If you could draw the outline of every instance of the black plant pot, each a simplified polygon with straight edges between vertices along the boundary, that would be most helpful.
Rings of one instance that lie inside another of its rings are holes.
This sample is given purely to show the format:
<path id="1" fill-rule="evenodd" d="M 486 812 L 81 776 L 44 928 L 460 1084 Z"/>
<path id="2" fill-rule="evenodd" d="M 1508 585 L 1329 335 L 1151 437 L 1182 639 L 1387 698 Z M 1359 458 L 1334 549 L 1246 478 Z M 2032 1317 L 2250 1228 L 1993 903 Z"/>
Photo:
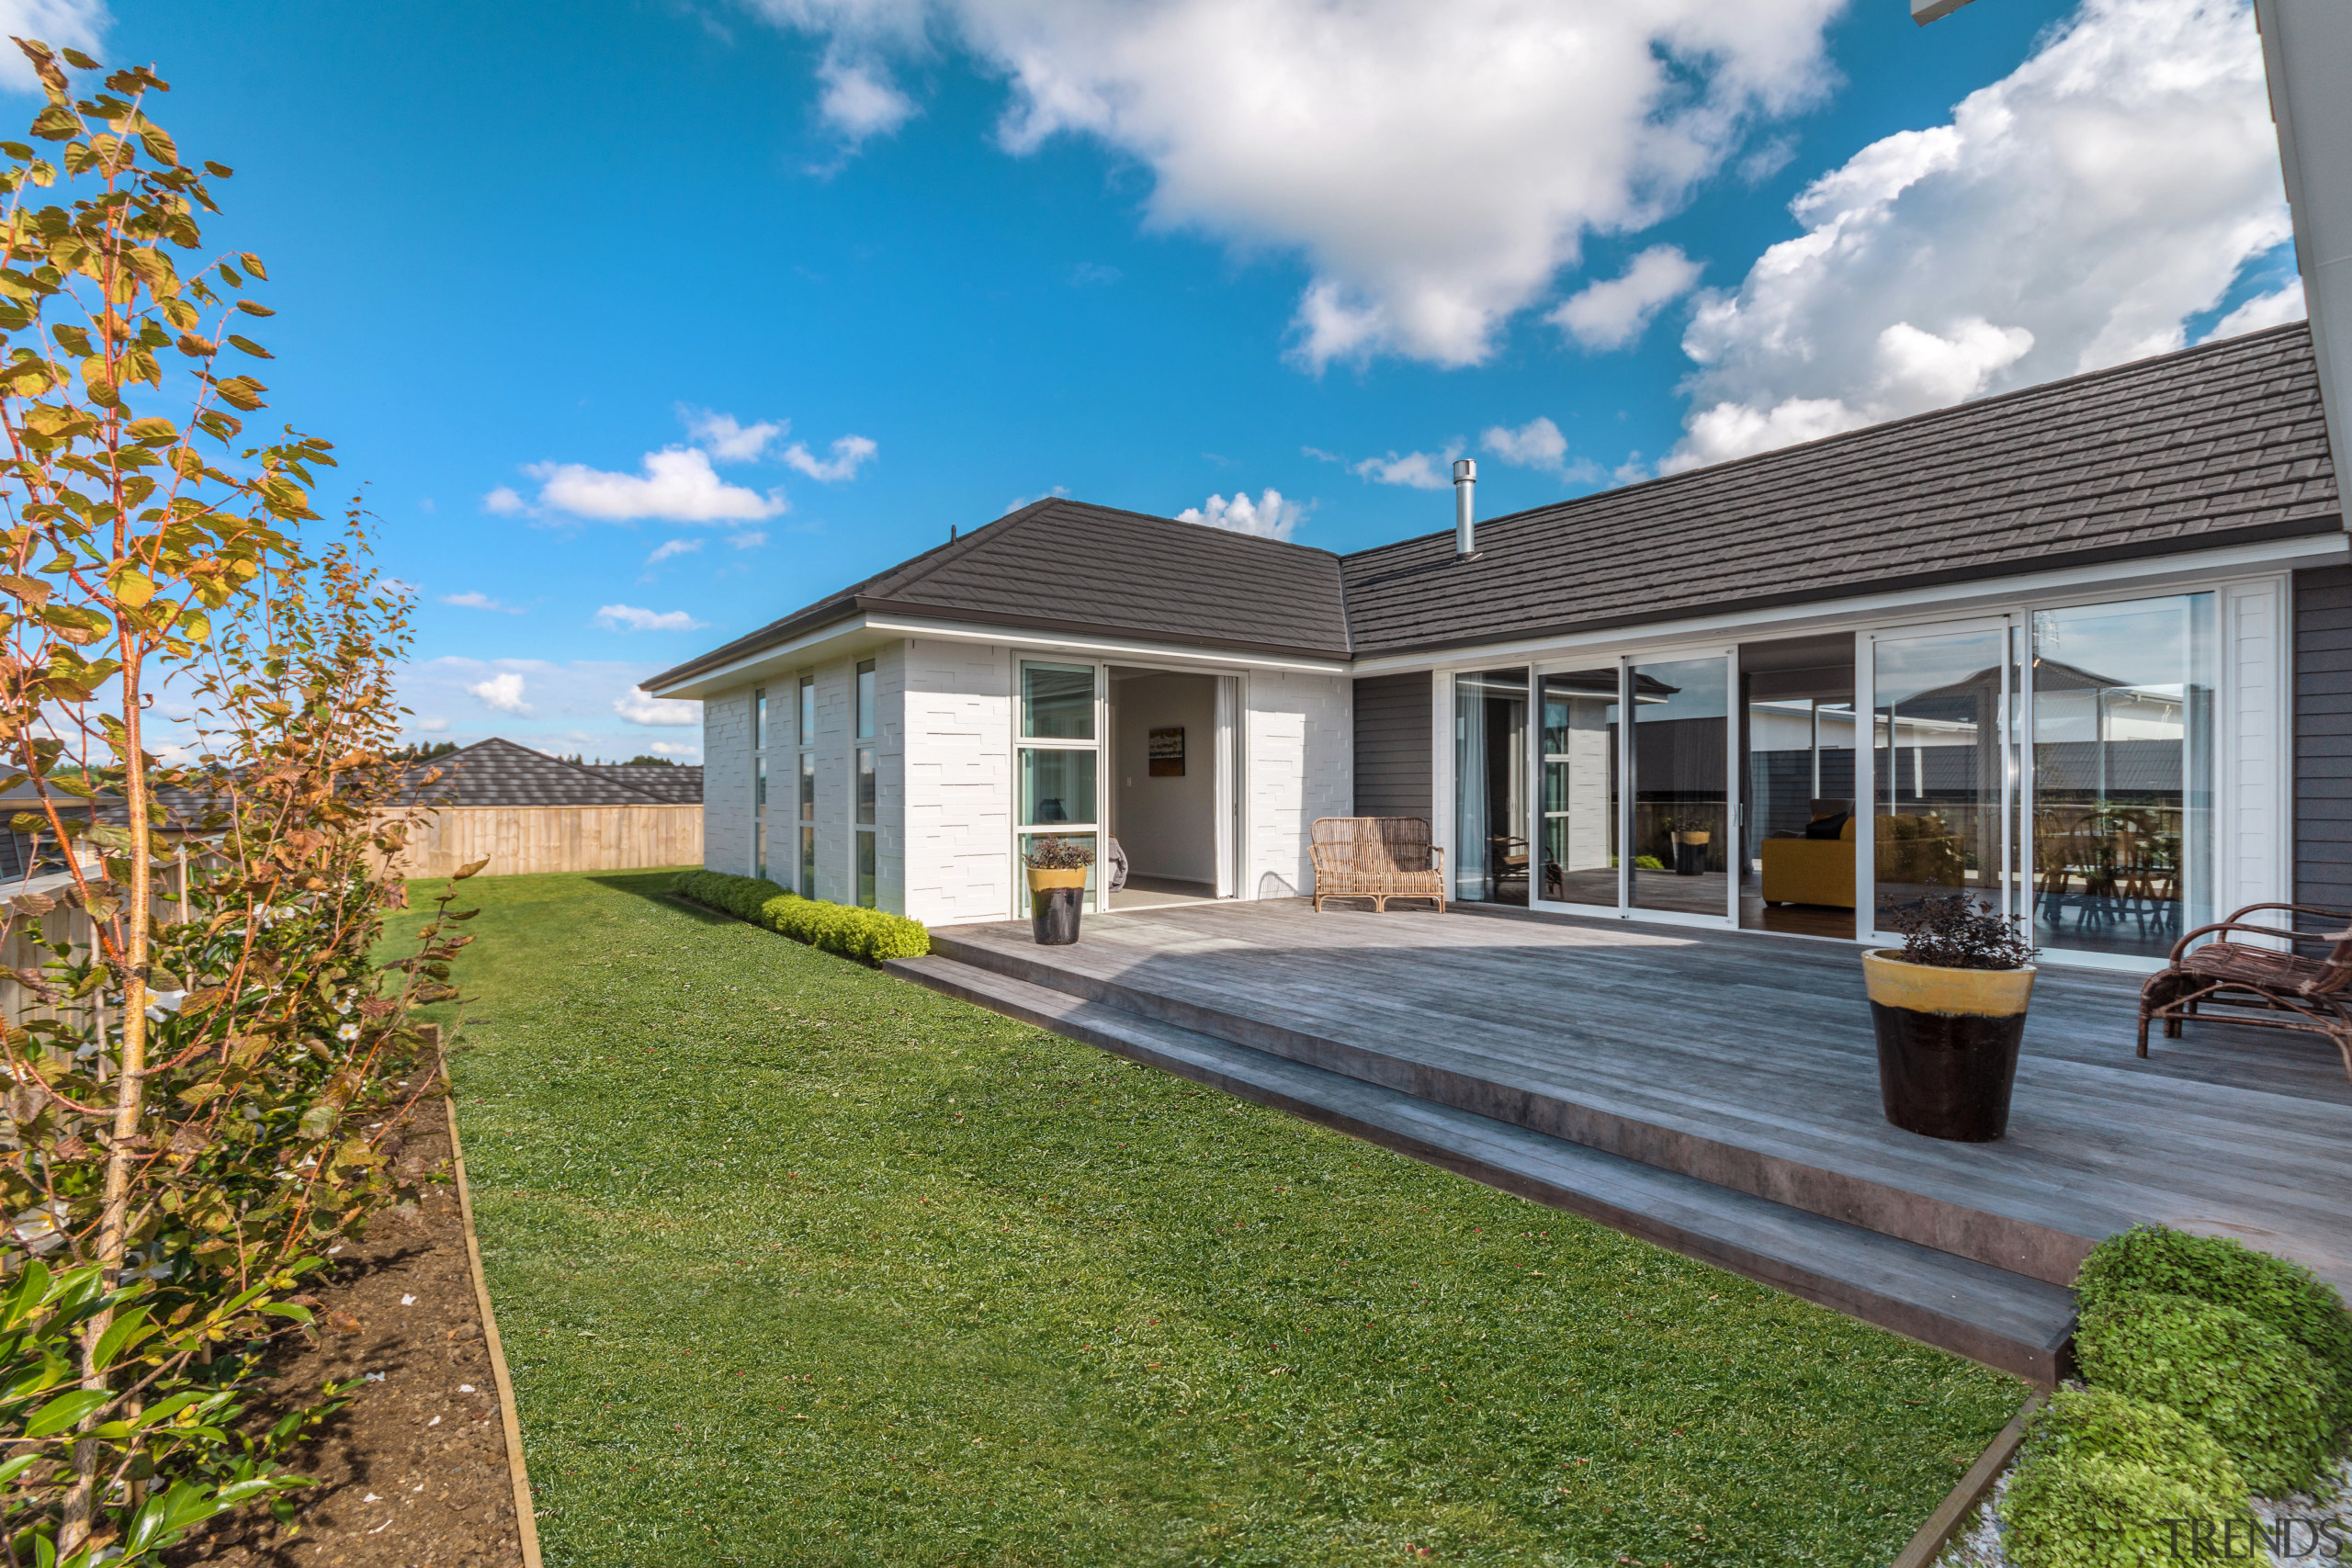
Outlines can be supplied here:
<path id="1" fill-rule="evenodd" d="M 1693 842 L 1677 840 L 1674 845 L 1676 874 L 1682 876 L 1695 876 L 1702 874 L 1706 871 L 1710 846 L 1706 841 Z"/>
<path id="2" fill-rule="evenodd" d="M 1084 894 L 1083 886 L 1041 888 L 1033 892 L 1033 933 L 1035 942 L 1041 945 L 1069 945 L 1078 942 Z"/>
<path id="3" fill-rule="evenodd" d="M 2033 971 L 1979 971 L 1930 968 L 1872 953 L 1864 955 L 1884 1111 L 1888 1122 L 1911 1133 L 1944 1140 L 1979 1143 L 1998 1140 L 2006 1132 Z"/>

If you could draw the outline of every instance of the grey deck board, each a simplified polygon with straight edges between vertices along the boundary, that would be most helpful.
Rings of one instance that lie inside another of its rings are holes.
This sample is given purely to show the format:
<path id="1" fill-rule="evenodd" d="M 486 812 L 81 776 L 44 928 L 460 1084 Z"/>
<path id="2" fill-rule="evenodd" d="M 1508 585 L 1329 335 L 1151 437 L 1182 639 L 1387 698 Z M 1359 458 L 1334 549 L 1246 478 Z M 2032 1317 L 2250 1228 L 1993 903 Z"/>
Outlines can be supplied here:
<path id="1" fill-rule="evenodd" d="M 945 957 L 892 961 L 889 970 L 938 990 L 1398 1150 L 1509 1191 L 1573 1212 L 1887 1328 L 2046 1384 L 2057 1377 L 2073 1323 L 2073 1294 L 2063 1288 L 1442 1105 Z"/>
<path id="2" fill-rule="evenodd" d="M 1987 1146 L 1921 1140 L 1885 1124 L 1878 1104 L 1874 1048 L 1853 948 L 1834 944 L 1586 921 L 1325 910 L 1285 900 L 1089 917 L 1079 946 L 1036 948 L 1024 923 L 950 928 L 935 933 L 944 954 L 1422 1098 L 2058 1283 L 2097 1238 L 2141 1219 L 2239 1235 L 2352 1286 L 2352 1098 L 2334 1052 L 2319 1042 L 2215 1024 L 2133 1055 L 2135 981 L 2129 976 L 2045 967 L 2037 985 L 2008 1138 Z"/>

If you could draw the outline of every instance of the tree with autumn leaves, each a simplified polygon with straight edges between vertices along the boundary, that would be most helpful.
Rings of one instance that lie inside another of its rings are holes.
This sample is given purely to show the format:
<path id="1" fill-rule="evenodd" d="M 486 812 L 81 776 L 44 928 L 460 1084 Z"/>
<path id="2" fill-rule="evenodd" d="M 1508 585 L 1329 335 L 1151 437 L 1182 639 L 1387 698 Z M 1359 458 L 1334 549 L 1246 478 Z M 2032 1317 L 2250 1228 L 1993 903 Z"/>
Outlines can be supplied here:
<path id="1" fill-rule="evenodd" d="M 0 809 L 44 858 L 0 905 L 0 1060 L 7 1077 L 0 1153 L 0 1547 L 12 1563 L 140 1560 L 228 1507 L 265 1502 L 289 1515 L 298 1486 L 280 1457 L 348 1388 L 263 1416 L 253 1393 L 273 1343 L 311 1330 L 311 1285 L 330 1248 L 428 1176 L 399 1149 L 399 1125 L 431 1076 L 413 1010 L 445 998 L 465 915 L 436 900 L 401 958 L 379 961 L 404 830 L 391 669 L 408 647 L 406 595 L 374 573 L 359 513 L 322 545 L 311 495 L 331 444 L 292 432 L 254 442 L 244 422 L 263 406 L 259 257 L 203 248 L 226 166 L 187 164 L 152 113 L 168 85 L 155 74 L 18 39 L 46 93 L 27 141 L 0 148 Z M 150 729 L 163 694 L 196 709 L 192 727 L 163 745 Z"/>

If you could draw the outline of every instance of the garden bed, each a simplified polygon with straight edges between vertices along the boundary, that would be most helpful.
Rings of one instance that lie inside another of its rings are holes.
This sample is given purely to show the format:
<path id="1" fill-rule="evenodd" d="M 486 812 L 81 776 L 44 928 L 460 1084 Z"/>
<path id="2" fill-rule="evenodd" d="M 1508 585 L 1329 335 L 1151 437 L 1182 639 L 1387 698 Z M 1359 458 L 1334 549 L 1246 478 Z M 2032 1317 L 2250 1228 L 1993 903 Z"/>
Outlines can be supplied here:
<path id="1" fill-rule="evenodd" d="M 322 1331 L 317 1345 L 293 1348 L 277 1365 L 272 1389 L 296 1400 L 313 1396 L 322 1382 L 375 1376 L 288 1463 L 319 1484 L 295 1495 L 300 1511 L 294 1530 L 277 1527 L 265 1511 L 246 1510 L 171 1552 L 171 1562 L 312 1568 L 514 1568 L 523 1562 L 505 1441 L 455 1188 L 438 1182 L 428 1188 L 414 1215 L 390 1211 L 372 1221 L 368 1238 L 335 1254 L 335 1269 L 317 1291 Z M 444 1104 L 436 1096 L 416 1108 L 403 1150 L 447 1172 L 451 1162 Z"/>

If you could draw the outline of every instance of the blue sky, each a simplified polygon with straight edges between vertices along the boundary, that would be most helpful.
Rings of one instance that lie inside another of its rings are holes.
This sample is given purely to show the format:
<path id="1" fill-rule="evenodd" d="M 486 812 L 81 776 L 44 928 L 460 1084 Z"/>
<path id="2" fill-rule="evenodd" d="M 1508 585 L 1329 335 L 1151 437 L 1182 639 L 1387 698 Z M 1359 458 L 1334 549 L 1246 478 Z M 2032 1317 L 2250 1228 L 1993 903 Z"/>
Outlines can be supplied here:
<path id="1" fill-rule="evenodd" d="M 1446 456 L 1479 457 L 1485 515 L 2106 364 L 2300 313 L 2249 16 L 2208 0 L 1982 0 L 1923 30 L 1897 0 L 1610 1 L 1537 7 L 1315 0 L 695 0 L 397 6 L 0 0 L 109 60 L 153 61 L 176 88 L 160 115 L 187 153 L 235 166 L 208 235 L 269 260 L 275 414 L 332 439 L 382 523 L 384 568 L 420 590 L 418 660 L 406 688 L 423 736 L 513 738 L 590 755 L 697 749 L 692 712 L 633 696 L 636 680 L 1045 492 L 1270 531 L 1340 551 L 1451 525 Z"/>

